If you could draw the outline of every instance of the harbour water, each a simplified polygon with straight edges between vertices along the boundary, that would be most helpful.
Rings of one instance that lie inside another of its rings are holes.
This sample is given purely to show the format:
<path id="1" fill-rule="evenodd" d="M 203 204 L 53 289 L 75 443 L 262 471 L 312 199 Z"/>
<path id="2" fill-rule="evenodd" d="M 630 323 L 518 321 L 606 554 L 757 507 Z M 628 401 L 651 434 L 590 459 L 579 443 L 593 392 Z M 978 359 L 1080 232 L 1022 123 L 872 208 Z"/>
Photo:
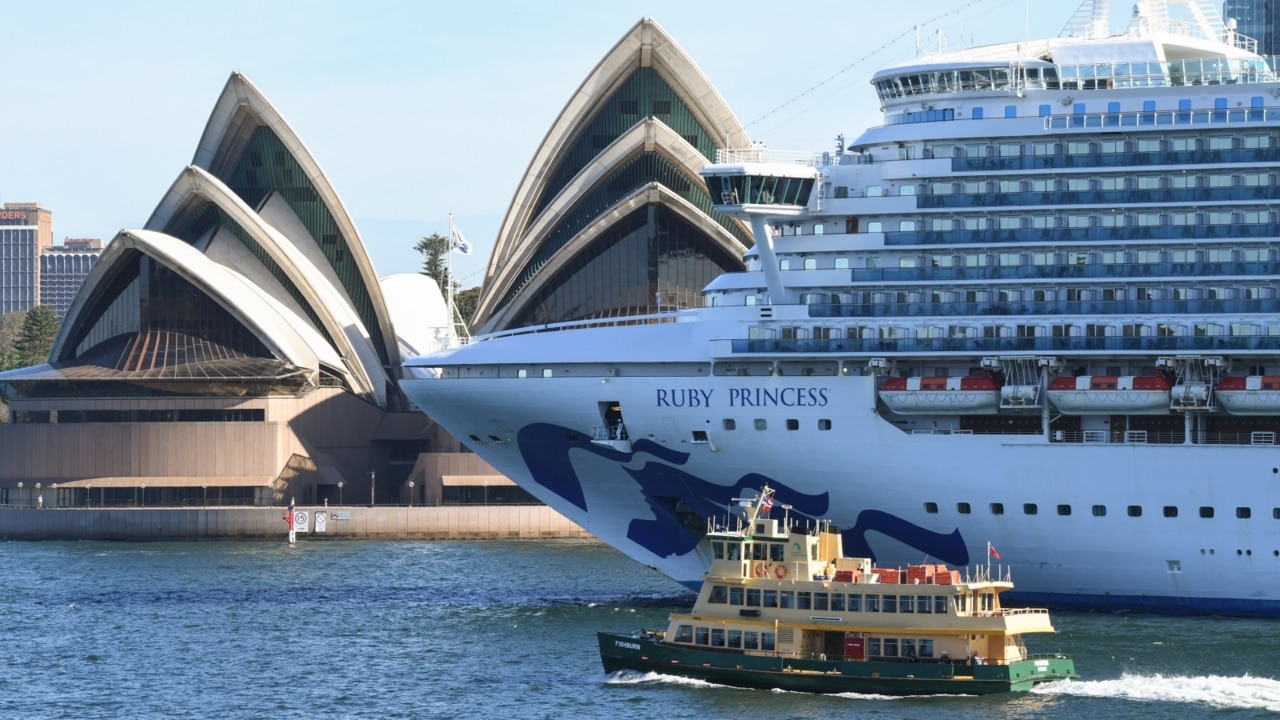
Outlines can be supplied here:
<path id="1" fill-rule="evenodd" d="M 507 718 L 514 720 L 553 718 L 735 718 L 1026 718 L 1275 717 L 1280 711 L 1280 623 L 1275 620 L 1057 613 L 1058 634 L 1030 642 L 1032 651 L 1062 650 L 1074 655 L 1082 680 L 1007 698 L 943 697 L 904 699 L 749 691 L 636 675 L 609 677 L 601 671 L 595 645 L 595 630 L 663 627 L 668 611 L 689 606 L 693 597 L 678 585 L 593 540 L 557 541 L 411 542 L 202 542 L 194 543 L 7 542 L 0 545 L 6 567 L 0 578 L 0 605 L 6 626 L 0 658 L 0 718 Z"/>

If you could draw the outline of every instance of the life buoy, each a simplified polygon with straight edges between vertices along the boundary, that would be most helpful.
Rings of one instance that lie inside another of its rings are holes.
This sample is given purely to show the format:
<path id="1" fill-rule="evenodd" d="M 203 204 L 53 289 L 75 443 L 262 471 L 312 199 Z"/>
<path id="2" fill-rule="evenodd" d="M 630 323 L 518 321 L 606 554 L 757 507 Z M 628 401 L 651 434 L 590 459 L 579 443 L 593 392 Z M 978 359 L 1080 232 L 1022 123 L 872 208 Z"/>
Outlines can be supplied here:
<path id="1" fill-rule="evenodd" d="M 775 568 L 775 575 L 777 579 L 784 579 L 788 576 L 788 571 L 785 565 L 780 565 Z"/>
<path id="2" fill-rule="evenodd" d="M 757 563 L 754 569 L 754 573 L 757 578 L 762 578 L 768 576 L 768 570 L 764 563 Z"/>

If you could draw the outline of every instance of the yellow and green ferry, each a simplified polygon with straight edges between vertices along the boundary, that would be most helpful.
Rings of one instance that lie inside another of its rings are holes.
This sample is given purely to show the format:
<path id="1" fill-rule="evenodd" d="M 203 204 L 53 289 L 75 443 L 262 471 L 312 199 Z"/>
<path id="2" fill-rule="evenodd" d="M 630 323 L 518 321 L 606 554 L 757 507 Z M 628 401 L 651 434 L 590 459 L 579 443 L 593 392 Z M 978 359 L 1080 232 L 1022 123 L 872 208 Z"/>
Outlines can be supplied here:
<path id="1" fill-rule="evenodd" d="M 770 518 L 774 492 L 766 486 L 757 497 L 743 501 L 744 511 L 731 528 L 708 527 L 713 559 L 691 613 L 672 614 L 666 631 L 643 630 L 628 634 L 601 632 L 597 635 L 605 672 L 628 670 L 673 675 L 733 686 L 824 693 L 872 693 L 889 695 L 984 694 L 1024 691 L 1039 683 L 1077 678 L 1072 658 L 1061 653 L 1031 654 L 1023 643 L 1024 634 L 1055 632 L 1046 609 L 1002 607 L 1000 594 L 1014 587 L 1007 572 L 988 564 L 961 571 L 933 563 L 899 568 L 876 568 L 870 558 L 843 557 L 841 537 L 827 522 L 792 528 L 789 514 Z"/>

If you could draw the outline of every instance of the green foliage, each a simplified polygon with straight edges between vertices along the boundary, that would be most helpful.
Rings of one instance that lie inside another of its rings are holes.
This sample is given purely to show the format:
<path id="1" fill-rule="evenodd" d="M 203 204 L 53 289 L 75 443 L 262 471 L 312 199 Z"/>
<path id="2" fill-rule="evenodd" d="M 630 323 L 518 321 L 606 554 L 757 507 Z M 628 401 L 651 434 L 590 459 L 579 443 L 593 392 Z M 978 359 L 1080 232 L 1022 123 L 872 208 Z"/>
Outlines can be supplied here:
<path id="1" fill-rule="evenodd" d="M 431 236 L 421 238 L 413 248 L 423 256 L 421 273 L 436 280 L 443 293 L 448 294 L 448 283 L 452 281 L 450 277 L 447 259 L 447 255 L 450 251 L 450 242 L 448 237 L 433 233 Z"/>
<path id="2" fill-rule="evenodd" d="M 0 316 L 0 370 L 9 370 L 19 367 L 17 355 L 14 350 L 14 345 L 20 333 L 27 315 L 27 311 L 19 310 Z"/>
<path id="3" fill-rule="evenodd" d="M 25 367 L 42 364 L 48 361 L 53 344 L 60 326 L 60 322 L 52 308 L 40 304 L 28 312 L 20 332 L 14 344 L 14 352 L 17 362 L 16 367 Z"/>
<path id="4" fill-rule="evenodd" d="M 469 289 L 456 292 L 454 296 L 454 303 L 461 318 L 469 323 L 474 317 L 478 304 L 480 293 L 480 287 L 478 286 Z"/>

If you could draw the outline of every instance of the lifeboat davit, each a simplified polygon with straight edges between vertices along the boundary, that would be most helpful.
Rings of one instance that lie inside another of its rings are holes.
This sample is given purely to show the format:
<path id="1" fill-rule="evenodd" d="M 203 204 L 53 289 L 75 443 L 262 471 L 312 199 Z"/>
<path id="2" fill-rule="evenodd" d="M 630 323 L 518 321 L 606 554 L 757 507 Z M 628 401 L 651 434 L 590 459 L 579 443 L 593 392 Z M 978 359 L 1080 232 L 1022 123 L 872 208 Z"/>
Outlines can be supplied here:
<path id="1" fill-rule="evenodd" d="M 994 413 L 999 409 L 1000 389 L 991 378 L 981 376 L 965 377 L 942 377 L 886 378 L 881 386 L 880 397 L 893 412 L 900 414 L 971 414 Z"/>
<path id="2" fill-rule="evenodd" d="M 1172 382 L 1161 376 L 1079 376 L 1057 378 L 1050 382 L 1047 394 L 1052 403 L 1065 415 L 1125 414 L 1129 415 L 1166 414 L 1170 411 Z"/>
<path id="3" fill-rule="evenodd" d="M 1246 377 L 1228 377 L 1221 380 L 1217 386 L 1215 394 L 1219 404 L 1230 413 L 1238 415 L 1280 415 L 1280 376 L 1250 376 Z"/>

